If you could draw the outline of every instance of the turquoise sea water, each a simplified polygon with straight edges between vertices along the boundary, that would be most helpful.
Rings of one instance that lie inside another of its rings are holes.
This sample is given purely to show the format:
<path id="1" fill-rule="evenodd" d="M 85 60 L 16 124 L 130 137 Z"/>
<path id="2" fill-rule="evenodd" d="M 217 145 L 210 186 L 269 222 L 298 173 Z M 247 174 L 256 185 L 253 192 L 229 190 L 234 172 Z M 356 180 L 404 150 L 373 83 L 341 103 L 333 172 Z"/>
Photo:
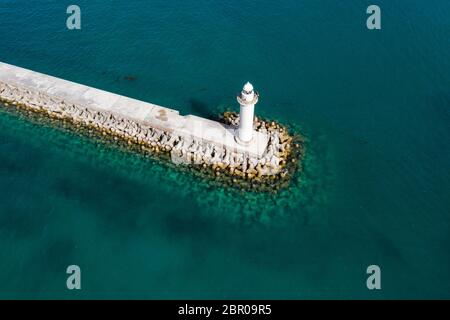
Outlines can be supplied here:
<path id="1" fill-rule="evenodd" d="M 0 5 L 0 60 L 27 68 L 201 116 L 212 117 L 228 106 L 237 110 L 235 94 L 246 80 L 252 81 L 262 95 L 256 113 L 299 127 L 309 140 L 304 174 L 280 197 L 245 195 L 211 186 L 193 176 L 169 169 L 162 164 L 51 126 L 31 122 L 23 117 L 0 107 L 0 298 L 439 298 L 450 298 L 450 60 L 450 2 L 446 0 L 376 0 L 382 11 L 382 31 L 369 31 L 366 27 L 366 9 L 373 1 L 284 0 L 280 1 L 183 1 L 163 0 L 141 1 L 75 1 L 82 9 L 82 31 L 70 31 L 65 28 L 67 1 L 1 0 Z M 77 263 L 82 269 L 82 290 L 77 292 L 66 290 L 66 266 Z M 366 289 L 366 267 L 373 264 L 382 267 L 382 290 L 373 292 Z"/>

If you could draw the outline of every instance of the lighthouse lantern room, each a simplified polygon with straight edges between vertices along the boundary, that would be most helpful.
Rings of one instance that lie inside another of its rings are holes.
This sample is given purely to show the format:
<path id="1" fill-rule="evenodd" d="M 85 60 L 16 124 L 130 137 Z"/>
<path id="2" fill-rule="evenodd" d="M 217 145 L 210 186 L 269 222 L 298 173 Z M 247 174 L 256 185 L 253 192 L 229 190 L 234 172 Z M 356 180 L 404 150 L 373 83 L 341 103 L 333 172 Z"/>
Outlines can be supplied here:
<path id="1" fill-rule="evenodd" d="M 239 126 L 236 137 L 237 142 L 244 145 L 248 145 L 252 142 L 254 133 L 253 127 L 254 119 L 254 108 L 259 98 L 259 94 L 254 89 L 251 83 L 247 82 L 244 86 L 243 89 L 237 97 L 237 101 L 239 102 L 240 106 L 240 119 Z"/>

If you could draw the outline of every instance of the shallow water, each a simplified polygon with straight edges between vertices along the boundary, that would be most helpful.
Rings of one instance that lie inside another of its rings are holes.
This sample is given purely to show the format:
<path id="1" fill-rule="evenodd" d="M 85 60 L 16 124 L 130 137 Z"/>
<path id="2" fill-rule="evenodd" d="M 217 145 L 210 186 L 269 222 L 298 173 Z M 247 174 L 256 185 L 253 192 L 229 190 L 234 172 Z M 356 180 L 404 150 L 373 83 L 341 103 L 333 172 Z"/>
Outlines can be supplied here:
<path id="1" fill-rule="evenodd" d="M 65 28 L 66 4 L 55 1 L 1 1 L 0 60 L 88 85 L 210 118 L 228 106 L 237 110 L 235 94 L 246 80 L 252 81 L 262 95 L 256 113 L 299 127 L 309 140 L 304 172 L 289 189 L 277 197 L 234 192 L 211 186 L 205 181 L 157 162 L 54 127 L 34 122 L 0 107 L 0 298 L 416 298 L 450 297 L 448 270 L 450 266 L 450 169 L 450 88 L 449 36 L 450 24 L 450 3 L 446 1 L 377 1 L 382 10 L 382 30 L 373 32 L 365 28 L 367 1 L 262 1 L 155 1 L 77 1 L 82 10 L 82 31 L 69 31 Z M 82 291 L 74 292 L 66 290 L 66 266 L 77 263 L 82 269 Z M 382 269 L 382 291 L 366 290 L 366 268 L 375 263 Z"/>

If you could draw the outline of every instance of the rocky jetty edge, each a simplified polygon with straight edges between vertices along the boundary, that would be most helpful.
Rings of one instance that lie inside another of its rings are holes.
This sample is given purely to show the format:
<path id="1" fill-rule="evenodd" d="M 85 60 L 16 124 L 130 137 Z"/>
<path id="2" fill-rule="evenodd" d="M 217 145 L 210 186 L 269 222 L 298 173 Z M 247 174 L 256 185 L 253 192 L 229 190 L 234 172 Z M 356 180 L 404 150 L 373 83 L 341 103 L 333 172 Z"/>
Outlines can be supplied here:
<path id="1" fill-rule="evenodd" d="M 78 105 L 44 93 L 0 82 L 0 101 L 6 106 L 12 106 L 22 111 L 69 124 L 76 130 L 83 131 L 90 134 L 94 132 L 99 136 L 138 152 L 164 159 L 180 167 L 194 171 L 204 177 L 208 177 L 217 184 L 245 190 L 259 191 L 275 193 L 285 187 L 289 186 L 290 177 L 302 168 L 302 160 L 305 154 L 305 139 L 299 134 L 290 132 L 289 128 L 277 122 L 255 117 L 254 126 L 255 131 L 267 134 L 269 138 L 267 147 L 262 157 L 256 157 L 248 154 L 236 152 L 200 141 L 179 136 L 170 132 L 151 127 L 115 114 Z M 232 127 L 237 126 L 239 122 L 239 113 L 227 111 L 219 116 L 219 121 Z"/>

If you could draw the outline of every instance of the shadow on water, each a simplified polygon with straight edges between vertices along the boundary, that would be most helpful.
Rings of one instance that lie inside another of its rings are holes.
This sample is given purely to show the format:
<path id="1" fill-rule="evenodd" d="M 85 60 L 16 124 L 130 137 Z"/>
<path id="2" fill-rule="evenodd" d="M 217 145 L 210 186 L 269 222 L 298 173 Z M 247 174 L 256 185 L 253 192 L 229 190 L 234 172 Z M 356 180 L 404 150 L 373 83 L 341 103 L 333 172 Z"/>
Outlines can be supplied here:
<path id="1" fill-rule="evenodd" d="M 210 107 L 205 103 L 195 98 L 192 98 L 188 100 L 189 105 L 194 115 L 210 119 L 216 119 L 217 115 L 211 107 Z"/>

